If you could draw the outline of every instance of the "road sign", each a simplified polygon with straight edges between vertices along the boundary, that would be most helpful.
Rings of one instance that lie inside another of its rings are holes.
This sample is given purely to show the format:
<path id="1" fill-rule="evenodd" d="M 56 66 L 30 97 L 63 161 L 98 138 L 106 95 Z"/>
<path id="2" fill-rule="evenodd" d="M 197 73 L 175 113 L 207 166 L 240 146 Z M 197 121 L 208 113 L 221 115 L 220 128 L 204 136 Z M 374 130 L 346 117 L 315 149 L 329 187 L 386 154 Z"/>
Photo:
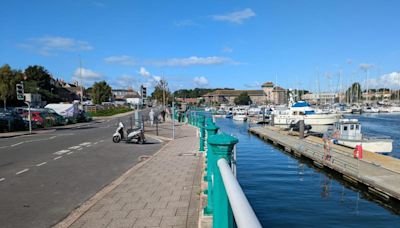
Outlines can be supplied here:
<path id="1" fill-rule="evenodd" d="M 23 100 L 21 101 L 25 100 L 24 93 L 24 87 L 23 83 L 19 83 L 21 84 L 16 84 L 16 89 L 17 99 L 19 100 Z"/>

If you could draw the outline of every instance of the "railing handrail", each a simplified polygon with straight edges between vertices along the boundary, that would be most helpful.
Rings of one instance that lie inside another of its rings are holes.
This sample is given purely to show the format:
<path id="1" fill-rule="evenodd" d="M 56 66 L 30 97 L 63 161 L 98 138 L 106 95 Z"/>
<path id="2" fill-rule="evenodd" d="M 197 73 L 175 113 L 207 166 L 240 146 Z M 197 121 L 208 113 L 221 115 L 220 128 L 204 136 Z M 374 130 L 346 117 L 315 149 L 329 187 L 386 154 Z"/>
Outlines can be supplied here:
<path id="1" fill-rule="evenodd" d="M 222 158 L 217 161 L 217 162 L 227 194 L 234 216 L 236 223 L 239 228 L 260 228 L 262 227 L 255 213 L 247 199 L 242 189 L 237 180 L 234 176 L 231 168 L 226 159 Z"/>

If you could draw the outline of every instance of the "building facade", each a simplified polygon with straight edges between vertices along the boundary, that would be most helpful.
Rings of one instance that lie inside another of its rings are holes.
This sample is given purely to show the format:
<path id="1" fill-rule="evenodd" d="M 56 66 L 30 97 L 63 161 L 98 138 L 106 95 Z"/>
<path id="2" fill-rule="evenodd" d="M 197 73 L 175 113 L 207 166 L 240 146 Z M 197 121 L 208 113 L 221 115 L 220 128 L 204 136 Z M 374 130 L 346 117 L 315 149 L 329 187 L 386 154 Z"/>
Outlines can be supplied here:
<path id="1" fill-rule="evenodd" d="M 287 104 L 287 91 L 281 87 L 277 86 L 276 86 L 271 82 L 267 82 L 261 85 L 262 88 L 266 97 L 266 103 L 271 104 L 281 105 L 282 104 Z"/>

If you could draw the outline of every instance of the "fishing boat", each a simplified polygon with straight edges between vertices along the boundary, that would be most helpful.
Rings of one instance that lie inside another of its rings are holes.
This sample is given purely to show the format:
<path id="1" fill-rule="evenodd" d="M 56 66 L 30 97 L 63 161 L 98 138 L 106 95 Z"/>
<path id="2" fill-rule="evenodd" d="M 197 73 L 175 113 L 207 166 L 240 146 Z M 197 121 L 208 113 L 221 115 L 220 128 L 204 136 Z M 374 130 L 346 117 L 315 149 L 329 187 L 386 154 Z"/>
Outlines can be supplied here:
<path id="1" fill-rule="evenodd" d="M 315 125 L 332 125 L 340 119 L 341 115 L 337 114 L 316 113 L 315 109 L 312 108 L 307 102 L 303 101 L 298 101 L 292 105 L 289 109 L 281 110 L 277 109 L 273 111 L 274 117 L 274 124 L 281 125 L 289 125 L 297 122 L 300 120 L 304 120 L 305 124 L 314 126 Z"/>
<path id="2" fill-rule="evenodd" d="M 334 131 L 333 135 L 334 141 L 337 144 L 352 148 L 355 148 L 357 145 L 361 145 L 363 149 L 371 152 L 380 153 L 387 153 L 392 152 L 393 145 L 393 140 L 388 137 L 367 137 L 361 133 L 361 123 L 356 119 L 340 119 L 334 126 Z"/>

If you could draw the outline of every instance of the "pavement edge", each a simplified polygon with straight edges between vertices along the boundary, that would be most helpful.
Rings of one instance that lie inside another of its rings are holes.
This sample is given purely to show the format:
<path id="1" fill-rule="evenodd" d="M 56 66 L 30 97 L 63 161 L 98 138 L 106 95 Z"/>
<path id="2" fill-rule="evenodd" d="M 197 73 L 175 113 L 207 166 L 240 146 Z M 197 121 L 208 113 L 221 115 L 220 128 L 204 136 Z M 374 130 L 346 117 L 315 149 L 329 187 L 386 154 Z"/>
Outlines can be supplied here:
<path id="1" fill-rule="evenodd" d="M 107 194 L 113 190 L 121 184 L 126 178 L 144 165 L 155 157 L 160 153 L 168 146 L 170 142 L 167 143 L 148 159 L 147 159 L 136 164 L 116 179 L 99 191 L 89 199 L 69 213 L 66 217 L 56 224 L 51 227 L 56 228 L 65 228 L 69 227 L 83 215 L 100 200 Z"/>

